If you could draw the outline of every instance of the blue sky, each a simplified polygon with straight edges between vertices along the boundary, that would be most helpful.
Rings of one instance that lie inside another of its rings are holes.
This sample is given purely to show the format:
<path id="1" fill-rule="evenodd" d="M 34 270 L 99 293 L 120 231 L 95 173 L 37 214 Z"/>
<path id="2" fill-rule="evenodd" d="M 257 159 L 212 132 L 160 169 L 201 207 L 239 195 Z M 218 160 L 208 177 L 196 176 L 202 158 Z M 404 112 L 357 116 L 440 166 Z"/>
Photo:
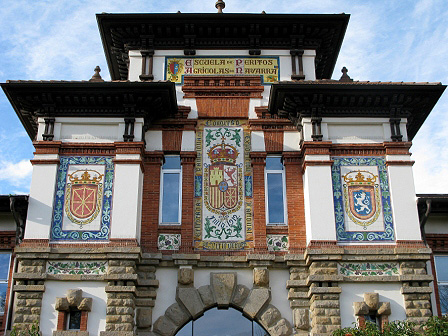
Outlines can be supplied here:
<path id="1" fill-rule="evenodd" d="M 263 10 L 269 13 L 350 13 L 351 18 L 333 78 L 340 78 L 342 65 L 349 69 L 349 75 L 356 80 L 384 81 L 437 82 L 448 83 L 448 4 L 446 0 L 318 0 L 226 0 L 226 12 L 258 13 Z M 85 80 L 90 78 L 96 65 L 101 65 L 104 80 L 109 77 L 95 17 L 95 13 L 158 12 L 173 13 L 178 12 L 216 12 L 214 0 L 126 0 L 14 0 L 0 0 L 0 83 L 10 79 L 35 80 Z M 448 108 L 448 93 L 445 93 L 415 138 L 412 148 L 416 189 L 417 193 L 448 193 L 448 119 L 445 115 Z M 0 194 L 28 193 L 32 169 L 29 161 L 33 155 L 33 146 L 4 94 L 0 91 Z"/>

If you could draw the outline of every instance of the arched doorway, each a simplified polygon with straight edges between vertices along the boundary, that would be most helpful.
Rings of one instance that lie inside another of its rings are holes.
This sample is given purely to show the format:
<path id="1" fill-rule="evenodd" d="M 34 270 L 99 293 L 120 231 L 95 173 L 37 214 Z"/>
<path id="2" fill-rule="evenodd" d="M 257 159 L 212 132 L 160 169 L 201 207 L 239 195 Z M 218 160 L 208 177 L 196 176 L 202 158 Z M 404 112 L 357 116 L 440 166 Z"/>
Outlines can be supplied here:
<path id="1" fill-rule="evenodd" d="M 258 323 L 247 318 L 238 310 L 231 308 L 225 310 L 216 308 L 214 308 L 204 312 L 204 315 L 197 319 L 189 322 L 176 333 L 176 336 L 269 336 L 269 333 Z"/>

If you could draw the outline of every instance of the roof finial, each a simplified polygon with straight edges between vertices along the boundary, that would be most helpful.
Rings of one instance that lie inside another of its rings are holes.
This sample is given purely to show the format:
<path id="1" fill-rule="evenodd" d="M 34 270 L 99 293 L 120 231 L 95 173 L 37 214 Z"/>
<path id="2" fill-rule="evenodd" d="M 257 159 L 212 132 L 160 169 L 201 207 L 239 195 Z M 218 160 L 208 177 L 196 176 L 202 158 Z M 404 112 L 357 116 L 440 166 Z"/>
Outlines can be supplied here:
<path id="1" fill-rule="evenodd" d="M 222 11 L 225 7 L 225 2 L 222 0 L 218 0 L 215 5 L 215 6 L 218 10 L 218 13 L 223 13 L 223 11 Z"/>
<path id="2" fill-rule="evenodd" d="M 354 80 L 350 78 L 347 73 L 348 73 L 348 69 L 344 66 L 341 71 L 343 73 L 340 79 L 339 80 L 339 81 L 344 82 L 351 82 Z"/>
<path id="3" fill-rule="evenodd" d="M 94 70 L 94 75 L 92 77 L 89 81 L 94 82 L 104 82 L 104 81 L 101 76 L 100 73 L 101 70 L 99 66 L 96 66 Z"/>

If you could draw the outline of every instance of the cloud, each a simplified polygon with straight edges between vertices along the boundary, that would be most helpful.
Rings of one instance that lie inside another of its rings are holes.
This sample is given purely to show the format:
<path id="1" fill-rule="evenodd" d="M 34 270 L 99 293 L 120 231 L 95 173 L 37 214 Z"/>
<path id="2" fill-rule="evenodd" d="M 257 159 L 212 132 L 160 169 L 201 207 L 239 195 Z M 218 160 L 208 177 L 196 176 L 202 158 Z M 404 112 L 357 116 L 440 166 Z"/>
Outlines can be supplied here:
<path id="1" fill-rule="evenodd" d="M 32 171 L 32 166 L 29 160 L 22 160 L 16 163 L 7 161 L 0 162 L 0 180 L 6 181 L 11 185 L 15 187 L 22 187 L 28 184 L 30 180 Z"/>

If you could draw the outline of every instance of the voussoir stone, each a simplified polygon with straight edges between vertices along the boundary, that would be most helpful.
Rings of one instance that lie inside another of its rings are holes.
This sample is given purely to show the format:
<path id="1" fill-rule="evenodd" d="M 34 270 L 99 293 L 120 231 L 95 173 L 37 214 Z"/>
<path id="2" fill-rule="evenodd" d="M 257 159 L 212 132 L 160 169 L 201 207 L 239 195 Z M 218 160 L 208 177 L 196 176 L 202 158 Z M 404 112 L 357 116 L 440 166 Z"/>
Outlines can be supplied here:
<path id="1" fill-rule="evenodd" d="M 371 310 L 377 310 L 379 305 L 379 294 L 377 293 L 364 293 L 364 301 Z"/>
<path id="2" fill-rule="evenodd" d="M 202 301 L 204 305 L 204 309 L 207 309 L 212 307 L 215 303 L 215 302 L 211 288 L 209 285 L 205 285 L 198 288 L 198 291 L 200 295 Z"/>
<path id="3" fill-rule="evenodd" d="M 211 285 L 218 307 L 224 308 L 229 306 L 232 296 L 236 283 L 236 273 L 212 273 L 210 274 L 211 278 L 211 282 L 210 280 Z"/>
<path id="4" fill-rule="evenodd" d="M 242 307 L 250 292 L 250 291 L 246 286 L 242 285 L 237 285 L 235 291 L 232 301 L 232 303 L 238 307 Z"/>
<path id="5" fill-rule="evenodd" d="M 309 321 L 309 309 L 304 309 L 300 308 L 302 309 L 294 309 L 293 315 L 294 319 L 294 324 L 297 329 L 304 330 L 308 330 L 310 326 Z"/>
<path id="6" fill-rule="evenodd" d="M 353 304 L 354 310 L 354 314 L 357 316 L 365 315 L 369 313 L 369 306 L 364 302 L 354 302 Z"/>
<path id="7" fill-rule="evenodd" d="M 91 311 L 92 307 L 92 298 L 83 298 L 79 304 L 78 307 L 79 310 L 84 311 Z"/>
<path id="8" fill-rule="evenodd" d="M 253 271 L 253 282 L 256 286 L 265 287 L 269 286 L 269 270 L 265 268 L 254 268 Z"/>
<path id="9" fill-rule="evenodd" d="M 180 268 L 178 271 L 178 283 L 182 285 L 189 285 L 193 284 L 194 280 L 194 273 L 193 269 L 189 268 Z"/>
<path id="10" fill-rule="evenodd" d="M 181 326 L 186 323 L 189 319 L 189 314 L 177 303 L 175 303 L 170 306 L 166 310 L 165 314 L 168 318 L 174 322 L 177 327 Z"/>
<path id="11" fill-rule="evenodd" d="M 55 309 L 55 310 L 60 311 L 68 311 L 69 309 L 69 304 L 67 300 L 67 298 L 63 297 L 65 298 L 56 298 Z"/>
<path id="12" fill-rule="evenodd" d="M 292 335 L 293 331 L 291 326 L 289 322 L 285 319 L 281 319 L 272 327 L 268 329 L 270 335 L 275 336 L 287 336 Z"/>
<path id="13" fill-rule="evenodd" d="M 82 290 L 80 289 L 71 289 L 67 291 L 66 297 L 70 306 L 73 307 L 77 307 L 80 303 L 82 299 Z"/>
<path id="14" fill-rule="evenodd" d="M 270 299 L 270 290 L 265 288 L 254 288 L 250 293 L 246 301 L 243 309 L 244 313 L 248 315 L 250 318 L 254 318 L 263 307 L 269 303 Z"/>
<path id="15" fill-rule="evenodd" d="M 204 305 L 197 289 L 193 287 L 183 288 L 178 287 L 176 291 L 176 297 L 178 301 L 187 309 L 190 314 L 194 319 L 202 315 L 204 310 Z"/>
<path id="16" fill-rule="evenodd" d="M 177 328 L 173 321 L 172 321 L 167 317 L 165 316 L 161 316 L 155 321 L 153 329 L 154 331 L 162 336 L 172 336 L 176 330 Z"/>
<path id="17" fill-rule="evenodd" d="M 137 327 L 142 328 L 150 328 L 152 325 L 152 310 L 151 306 L 146 308 L 139 308 L 137 311 L 136 321 Z"/>
<path id="18" fill-rule="evenodd" d="M 265 311 L 264 311 L 260 317 L 261 323 L 267 327 L 270 327 L 274 325 L 281 318 L 281 314 L 279 310 L 275 307 L 272 305 L 268 305 L 268 306 Z"/>
<path id="19" fill-rule="evenodd" d="M 380 315 L 390 315 L 391 313 L 391 309 L 390 302 L 380 302 L 378 310 L 377 309 L 377 314 Z"/>

